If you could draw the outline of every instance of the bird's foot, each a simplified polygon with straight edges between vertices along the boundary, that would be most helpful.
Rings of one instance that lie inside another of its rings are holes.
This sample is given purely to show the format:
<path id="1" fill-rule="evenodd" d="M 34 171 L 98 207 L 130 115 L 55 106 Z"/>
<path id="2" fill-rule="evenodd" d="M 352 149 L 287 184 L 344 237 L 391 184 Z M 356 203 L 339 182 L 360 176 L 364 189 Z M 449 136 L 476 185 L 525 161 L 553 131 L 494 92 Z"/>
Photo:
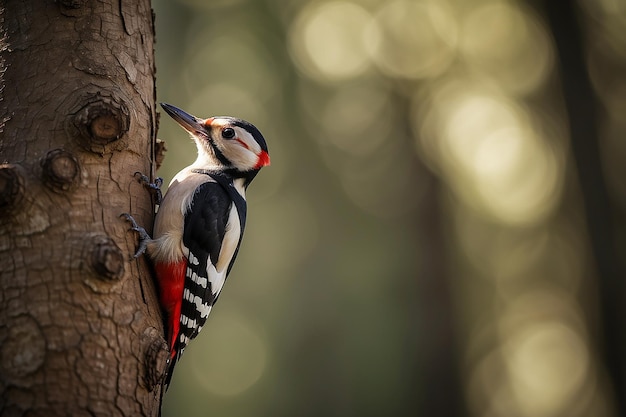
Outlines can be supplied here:
<path id="1" fill-rule="evenodd" d="M 152 240 L 144 228 L 139 226 L 135 220 L 130 214 L 126 213 L 122 213 L 119 217 L 124 217 L 127 221 L 131 223 L 132 227 L 131 230 L 135 231 L 138 235 L 139 243 L 137 250 L 133 256 L 133 258 L 137 258 L 146 251 L 148 243 Z"/>
<path id="2" fill-rule="evenodd" d="M 163 183 L 163 179 L 159 177 L 156 178 L 154 182 L 150 182 L 149 177 L 138 171 L 139 172 L 135 172 L 134 176 L 138 177 L 138 181 L 149 191 L 152 196 L 154 200 L 156 205 L 160 205 L 162 200 L 162 194 L 161 187 Z"/>

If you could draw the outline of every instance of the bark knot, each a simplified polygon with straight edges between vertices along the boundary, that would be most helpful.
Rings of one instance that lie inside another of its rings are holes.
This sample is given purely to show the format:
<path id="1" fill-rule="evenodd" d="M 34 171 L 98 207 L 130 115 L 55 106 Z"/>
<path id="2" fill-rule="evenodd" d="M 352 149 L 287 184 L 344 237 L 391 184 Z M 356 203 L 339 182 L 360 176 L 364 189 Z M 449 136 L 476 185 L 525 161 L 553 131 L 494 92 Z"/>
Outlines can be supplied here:
<path id="1" fill-rule="evenodd" d="M 169 356 L 169 352 L 167 345 L 160 332 L 155 327 L 147 327 L 141 338 L 142 342 L 142 346 L 145 353 L 144 366 L 144 382 L 149 391 L 153 391 L 156 386 L 161 383 L 165 375 L 165 370 L 167 366 Z"/>
<path id="2" fill-rule="evenodd" d="M 43 181 L 53 190 L 59 192 L 68 191 L 72 189 L 77 185 L 80 172 L 80 167 L 77 159 L 69 152 L 62 149 L 50 150 L 42 161 L 43 175 Z"/>
<path id="3" fill-rule="evenodd" d="M 23 378 L 35 372 L 43 365 L 45 358 L 45 338 L 35 320 L 29 316 L 18 316 L 11 322 L 6 339 L 2 344 L 0 365 L 3 369 L 3 374 L 7 377 L 14 383 L 18 385 L 27 384 L 26 380 L 22 381 Z"/>
<path id="4" fill-rule="evenodd" d="M 123 101 L 111 96 L 105 96 L 99 92 L 81 100 L 82 105 L 70 118 L 69 128 L 71 136 L 76 137 L 81 143 L 83 147 L 95 153 L 103 154 L 115 150 L 121 150 L 124 146 L 123 144 L 112 148 L 109 145 L 119 140 L 128 132 L 130 125 L 130 113 L 127 106 Z"/>
<path id="5" fill-rule="evenodd" d="M 24 197 L 24 179 L 16 165 L 10 164 L 0 164 L 0 211 L 8 211 L 15 210 Z"/>
<path id="6" fill-rule="evenodd" d="M 99 278 L 106 280 L 118 280 L 124 275 L 124 258 L 122 252 L 112 239 L 106 236 L 97 236 L 92 243 L 91 257 L 90 262 L 93 269 Z"/>

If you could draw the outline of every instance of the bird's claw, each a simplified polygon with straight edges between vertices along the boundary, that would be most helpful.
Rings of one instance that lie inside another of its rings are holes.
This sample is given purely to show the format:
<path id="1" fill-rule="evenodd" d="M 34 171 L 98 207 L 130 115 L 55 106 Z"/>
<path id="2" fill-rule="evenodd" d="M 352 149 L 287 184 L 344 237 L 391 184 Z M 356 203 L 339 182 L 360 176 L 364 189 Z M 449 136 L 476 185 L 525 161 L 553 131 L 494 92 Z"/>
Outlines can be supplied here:
<path id="1" fill-rule="evenodd" d="M 148 243 L 150 242 L 151 238 L 143 227 L 140 227 L 135 220 L 130 214 L 126 213 L 122 213 L 119 217 L 123 217 L 132 224 L 131 230 L 137 232 L 138 236 L 139 242 L 137 250 L 133 256 L 133 258 L 137 258 L 145 252 L 147 248 Z"/>
<path id="2" fill-rule="evenodd" d="M 142 173 L 138 171 L 134 175 L 136 178 L 138 175 L 138 180 L 150 192 L 154 199 L 156 205 L 160 205 L 162 198 L 162 194 L 161 187 L 163 183 L 163 179 L 161 177 L 157 177 L 154 182 L 150 182 L 149 177 Z"/>

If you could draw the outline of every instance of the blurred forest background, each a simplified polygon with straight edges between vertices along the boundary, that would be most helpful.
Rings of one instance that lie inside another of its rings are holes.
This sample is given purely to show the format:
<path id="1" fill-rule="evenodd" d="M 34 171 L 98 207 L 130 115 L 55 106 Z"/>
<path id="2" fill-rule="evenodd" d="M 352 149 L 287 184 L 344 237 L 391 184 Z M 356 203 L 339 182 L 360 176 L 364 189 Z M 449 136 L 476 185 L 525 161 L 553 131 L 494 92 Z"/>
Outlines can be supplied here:
<path id="1" fill-rule="evenodd" d="M 403 416 L 602 417 L 625 415 L 626 357 L 623 265 L 626 188 L 626 6 L 625 0 L 536 1 L 484 0 L 152 0 L 156 15 L 158 100 L 174 104 L 198 116 L 233 115 L 252 121 L 266 136 L 272 160 L 249 189 L 249 221 L 239 258 L 220 301 L 199 338 L 187 350 L 164 401 L 164 416 Z M 168 183 L 177 170 L 195 160 L 196 149 L 180 128 L 162 113 L 159 134 L 169 149 L 159 175 Z"/>

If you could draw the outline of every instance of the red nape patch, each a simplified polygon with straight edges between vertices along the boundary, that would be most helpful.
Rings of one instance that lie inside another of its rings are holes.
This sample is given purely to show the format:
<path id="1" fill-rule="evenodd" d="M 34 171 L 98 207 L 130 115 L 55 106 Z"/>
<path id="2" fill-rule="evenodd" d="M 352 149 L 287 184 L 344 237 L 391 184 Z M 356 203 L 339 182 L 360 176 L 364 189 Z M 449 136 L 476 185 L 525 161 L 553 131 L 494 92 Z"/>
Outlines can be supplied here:
<path id="1" fill-rule="evenodd" d="M 173 347 L 179 331 L 181 306 L 185 280 L 186 260 L 183 258 L 180 262 L 170 263 L 156 263 L 155 267 L 159 288 L 160 303 L 167 316 L 168 334 L 170 352 L 173 358 L 175 354 Z"/>
<path id="2" fill-rule="evenodd" d="M 262 167 L 270 165 L 270 159 L 269 154 L 265 151 L 261 151 L 261 152 L 258 156 L 258 160 L 254 168 L 255 169 L 259 169 Z"/>

